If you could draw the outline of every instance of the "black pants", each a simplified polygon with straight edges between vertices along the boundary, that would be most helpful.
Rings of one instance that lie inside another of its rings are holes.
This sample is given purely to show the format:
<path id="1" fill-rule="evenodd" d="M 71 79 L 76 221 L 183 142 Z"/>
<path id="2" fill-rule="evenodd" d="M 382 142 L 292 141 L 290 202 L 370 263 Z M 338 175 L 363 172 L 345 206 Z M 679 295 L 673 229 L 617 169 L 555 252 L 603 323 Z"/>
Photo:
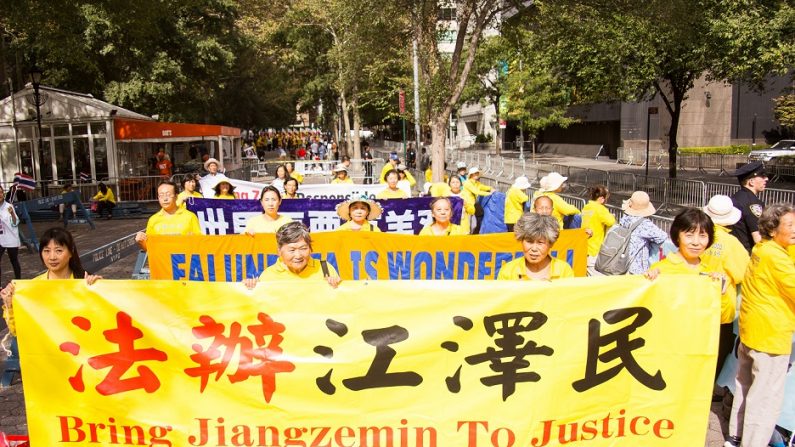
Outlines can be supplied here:
<path id="1" fill-rule="evenodd" d="M 507 232 L 513 232 L 514 230 L 514 225 L 516 224 L 506 224 L 507 230 Z"/>
<path id="2" fill-rule="evenodd" d="M 735 343 L 736 337 L 733 331 L 733 323 L 726 323 L 720 325 L 718 355 L 715 376 L 716 380 L 724 365 L 726 357 L 733 351 Z"/>
<path id="3" fill-rule="evenodd" d="M 107 211 L 108 217 L 112 217 L 112 211 L 115 206 L 115 203 L 108 201 L 106 201 L 102 200 L 104 201 L 99 201 L 97 204 L 97 211 L 99 215 L 100 219 L 102 217 L 105 211 Z"/>
<path id="4" fill-rule="evenodd" d="M 21 279 L 21 267 L 18 259 L 18 255 L 19 247 L 0 247 L 0 262 L 2 259 L 3 253 L 7 250 L 14 273 L 15 279 Z M 0 272 L 2 271 L 1 264 L 0 266 Z"/>

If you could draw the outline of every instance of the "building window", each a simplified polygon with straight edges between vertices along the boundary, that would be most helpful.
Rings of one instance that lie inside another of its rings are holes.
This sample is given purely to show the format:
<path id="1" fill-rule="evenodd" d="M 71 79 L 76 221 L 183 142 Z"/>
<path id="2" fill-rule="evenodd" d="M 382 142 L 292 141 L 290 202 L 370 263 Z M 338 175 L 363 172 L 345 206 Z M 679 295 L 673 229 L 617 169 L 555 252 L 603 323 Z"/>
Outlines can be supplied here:
<path id="1" fill-rule="evenodd" d="M 443 7 L 439 9 L 438 20 L 443 21 L 457 21 L 456 12 L 456 7 Z"/>

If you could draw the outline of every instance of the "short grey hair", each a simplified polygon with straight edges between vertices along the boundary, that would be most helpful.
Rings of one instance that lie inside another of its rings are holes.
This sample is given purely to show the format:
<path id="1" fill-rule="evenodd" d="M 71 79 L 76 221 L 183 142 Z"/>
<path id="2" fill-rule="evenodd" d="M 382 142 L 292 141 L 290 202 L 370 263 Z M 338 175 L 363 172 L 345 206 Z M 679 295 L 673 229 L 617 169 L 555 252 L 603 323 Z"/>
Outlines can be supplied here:
<path id="1" fill-rule="evenodd" d="M 514 227 L 514 235 L 516 240 L 521 241 L 536 241 L 542 239 L 547 240 L 550 245 L 554 244 L 559 236 L 560 230 L 558 221 L 553 217 L 530 212 L 526 212 L 519 218 Z"/>
<path id="2" fill-rule="evenodd" d="M 795 208 L 791 204 L 782 202 L 780 203 L 773 204 L 765 208 L 760 217 L 758 222 L 758 226 L 760 234 L 764 239 L 771 239 L 773 236 L 773 232 L 775 232 L 779 226 L 782 218 L 787 214 L 795 212 Z"/>
<path id="3" fill-rule="evenodd" d="M 292 221 L 292 222 L 285 224 L 278 229 L 276 233 L 277 246 L 280 248 L 284 245 L 301 241 L 305 241 L 309 246 L 311 251 L 312 243 L 310 233 L 308 228 L 300 221 Z"/>

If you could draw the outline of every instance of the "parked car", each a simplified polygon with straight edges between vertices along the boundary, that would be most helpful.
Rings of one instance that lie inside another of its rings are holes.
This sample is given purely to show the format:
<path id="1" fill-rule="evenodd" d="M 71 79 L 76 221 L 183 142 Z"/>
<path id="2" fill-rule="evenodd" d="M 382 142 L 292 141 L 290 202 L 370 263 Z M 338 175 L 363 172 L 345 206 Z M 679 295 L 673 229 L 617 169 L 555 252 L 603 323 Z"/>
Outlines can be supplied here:
<path id="1" fill-rule="evenodd" d="M 755 150 L 749 154 L 749 161 L 761 161 L 766 163 L 782 157 L 791 157 L 795 156 L 795 140 L 782 140 L 767 149 Z"/>

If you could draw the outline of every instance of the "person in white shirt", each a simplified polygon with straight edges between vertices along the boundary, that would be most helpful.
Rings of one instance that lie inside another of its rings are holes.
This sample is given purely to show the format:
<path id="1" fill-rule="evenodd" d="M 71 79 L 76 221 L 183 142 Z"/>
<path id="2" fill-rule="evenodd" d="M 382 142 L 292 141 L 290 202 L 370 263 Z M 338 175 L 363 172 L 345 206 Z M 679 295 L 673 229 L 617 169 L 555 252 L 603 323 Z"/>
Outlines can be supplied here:
<path id="1" fill-rule="evenodd" d="M 13 205 L 5 201 L 5 191 L 0 186 L 0 262 L 4 253 L 8 251 L 9 257 L 14 273 L 15 279 L 21 279 L 21 267 L 18 258 L 18 253 L 21 243 L 18 228 L 19 219 L 15 212 Z"/>

